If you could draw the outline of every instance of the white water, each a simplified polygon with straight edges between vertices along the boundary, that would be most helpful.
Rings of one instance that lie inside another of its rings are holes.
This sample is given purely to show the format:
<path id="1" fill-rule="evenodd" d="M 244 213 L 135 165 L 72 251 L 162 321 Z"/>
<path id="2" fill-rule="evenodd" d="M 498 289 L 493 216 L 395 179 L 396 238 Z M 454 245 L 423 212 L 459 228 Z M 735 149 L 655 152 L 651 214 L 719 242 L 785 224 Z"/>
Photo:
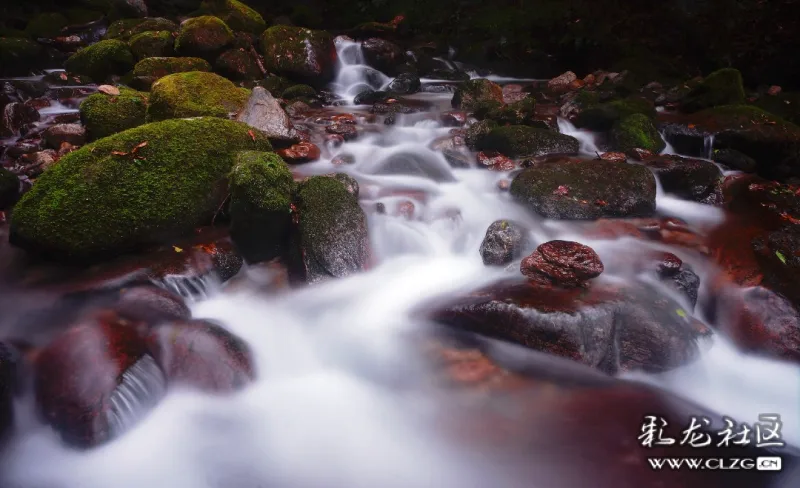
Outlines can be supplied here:
<path id="1" fill-rule="evenodd" d="M 2 488 L 164 488 L 349 487 L 437 487 L 532 486 L 530 480 L 520 480 L 513 469 L 500 469 L 491 452 L 475 451 L 439 435 L 432 417 L 449 406 L 447 393 L 426 384 L 429 372 L 406 339 L 430 326 L 413 315 L 417 307 L 436 298 L 448 298 L 481 287 L 505 276 L 504 270 L 484 268 L 477 251 L 487 226 L 498 218 L 511 218 L 529 225 L 534 243 L 558 237 L 578 239 L 595 248 L 602 258 L 633 252 L 643 245 L 629 240 L 591 241 L 571 232 L 569 223 L 541 221 L 522 211 L 496 189 L 497 179 L 507 176 L 482 170 L 452 170 L 441 155 L 428 149 L 428 144 L 448 131 L 430 120 L 401 118 L 397 126 L 343 145 L 337 152 L 310 166 L 315 174 L 332 171 L 331 157 L 344 152 L 354 156 L 357 164 L 335 168 L 357 177 L 361 185 L 361 202 L 369 217 L 370 238 L 378 264 L 372 270 L 350 278 L 279 295 L 265 295 L 254 289 L 223 293 L 193 304 L 194 316 L 218 319 L 250 345 L 256 360 L 258 380 L 246 390 L 233 396 L 215 397 L 187 391 L 173 391 L 131 431 L 113 443 L 84 453 L 65 448 L 51 431 L 27 419 L 18 426 L 26 433 L 14 443 L 0 471 Z M 696 363 L 660 376 L 636 374 L 628 377 L 663 386 L 740 421 L 753 422 L 759 413 L 782 413 L 785 439 L 800 445 L 797 407 L 800 403 L 800 373 L 796 366 L 740 354 L 717 337 L 714 346 Z M 720 219 L 718 210 L 658 194 L 659 210 L 703 225 Z M 347 98 L 365 78 L 359 67 L 358 53 L 344 53 L 353 46 L 338 46 L 343 59 L 353 60 L 351 73 L 337 78 L 339 93 Z M 419 169 L 437 177 L 381 174 L 388 160 L 402 154 L 412 155 Z M 580 137 L 582 153 L 593 156 L 597 148 L 592 134 L 576 131 L 567 121 L 558 121 L 562 131 Z M 709 265 L 690 253 L 677 251 L 705 280 Z M 402 200 L 413 200 L 415 217 L 393 216 L 392 209 Z M 371 212 L 377 202 L 386 204 L 386 216 Z M 608 268 L 605 277 L 625 279 Z"/>

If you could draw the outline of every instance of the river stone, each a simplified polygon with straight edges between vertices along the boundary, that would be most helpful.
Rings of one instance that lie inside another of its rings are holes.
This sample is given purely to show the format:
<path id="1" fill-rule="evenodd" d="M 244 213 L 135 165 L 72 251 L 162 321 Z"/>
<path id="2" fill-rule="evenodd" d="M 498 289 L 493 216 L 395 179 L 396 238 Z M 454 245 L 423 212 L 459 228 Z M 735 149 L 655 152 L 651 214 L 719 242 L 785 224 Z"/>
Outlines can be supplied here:
<path id="1" fill-rule="evenodd" d="M 527 245 L 527 230 L 519 224 L 515 222 L 507 220 L 499 220 L 492 223 L 487 230 L 479 250 L 485 265 L 495 265 L 499 266 L 508 264 L 522 255 L 523 250 Z"/>
<path id="2" fill-rule="evenodd" d="M 264 88 L 257 86 L 253 90 L 251 95 L 243 111 L 238 115 L 237 120 L 245 123 L 261 131 L 270 139 L 291 143 L 299 143 L 299 135 L 293 127 L 290 119 L 277 100 Z"/>
<path id="3" fill-rule="evenodd" d="M 540 156 L 550 154 L 577 154 L 580 147 L 579 141 L 574 137 L 545 129 L 517 125 L 492 128 L 487 134 L 477 137 L 476 148 L 483 151 L 497 151 L 513 158 L 531 156 Z"/>
<path id="4" fill-rule="evenodd" d="M 521 267 L 522 274 L 536 284 L 545 286 L 578 287 L 583 286 L 585 282 L 600 275 L 604 269 L 603 263 L 593 249 L 580 243 L 560 240 L 554 240 L 542 244 L 530 255 L 522 260 Z"/>
<path id="5" fill-rule="evenodd" d="M 660 182 L 665 192 L 677 195 L 678 197 L 702 203 L 713 204 L 721 203 L 721 191 L 720 186 L 722 177 L 722 173 L 716 165 L 708 161 L 681 157 L 674 155 L 658 155 L 645 160 L 644 164 L 653 171 Z"/>

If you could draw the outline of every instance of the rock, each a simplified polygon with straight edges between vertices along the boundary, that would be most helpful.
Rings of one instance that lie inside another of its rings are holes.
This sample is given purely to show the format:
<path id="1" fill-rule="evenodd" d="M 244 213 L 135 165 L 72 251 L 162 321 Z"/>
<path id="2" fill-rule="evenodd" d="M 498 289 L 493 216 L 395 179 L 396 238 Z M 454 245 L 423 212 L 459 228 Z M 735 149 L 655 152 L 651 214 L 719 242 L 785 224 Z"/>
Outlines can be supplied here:
<path id="1" fill-rule="evenodd" d="M 118 20 L 110 24 L 105 35 L 105 39 L 114 39 L 123 41 L 127 41 L 135 35 L 150 31 L 155 32 L 163 31 L 174 32 L 178 31 L 179 26 L 170 20 L 163 18 L 146 18 L 142 19 L 126 19 Z"/>
<path id="2" fill-rule="evenodd" d="M 211 72 L 211 65 L 206 61 L 200 58 L 175 58 L 153 57 L 139 61 L 135 66 L 133 70 L 133 76 L 137 78 L 141 78 L 145 80 L 145 88 L 149 91 L 151 84 L 159 79 L 172 74 L 197 71 L 207 72 Z"/>
<path id="3" fill-rule="evenodd" d="M 294 267 L 299 276 L 308 283 L 316 283 L 327 279 L 347 277 L 364 269 L 368 259 L 368 237 L 366 217 L 357 200 L 342 183 L 332 178 L 322 177 L 311 177 L 299 186 L 296 203 L 299 215 L 299 223 L 297 229 Z"/>
<path id="4" fill-rule="evenodd" d="M 716 149 L 712 151 L 711 158 L 715 162 L 723 164 L 733 169 L 739 170 L 747 173 L 751 173 L 755 171 L 757 167 L 757 164 L 756 160 L 734 149 Z"/>
<path id="5" fill-rule="evenodd" d="M 180 56 L 197 57 L 213 62 L 225 49 L 232 45 L 234 38 L 233 32 L 226 23 L 214 16 L 202 16 L 189 19 L 183 22 L 175 42 L 175 50 Z"/>
<path id="6" fill-rule="evenodd" d="M 463 126 L 466 122 L 468 117 L 467 113 L 462 111 L 448 111 L 441 114 L 440 120 L 445 127 L 459 127 Z"/>
<path id="7" fill-rule="evenodd" d="M 606 152 L 600 155 L 600 159 L 606 161 L 618 163 L 623 163 L 627 162 L 627 157 L 625 153 L 617 152 Z"/>
<path id="8" fill-rule="evenodd" d="M 315 144 L 308 142 L 301 142 L 301 143 L 294 145 L 287 149 L 279 150 L 278 155 L 290 164 L 298 164 L 310 162 L 320 159 L 321 151 Z"/>
<path id="9" fill-rule="evenodd" d="M 389 92 L 383 91 L 378 91 L 370 89 L 363 90 L 355 96 L 353 103 L 356 105 L 370 105 L 383 102 L 385 102 L 395 96 Z"/>
<path id="10" fill-rule="evenodd" d="M 134 327 L 120 320 L 113 312 L 83 321 L 69 328 L 38 354 L 35 361 L 34 390 L 39 413 L 60 435 L 67 444 L 82 448 L 89 448 L 105 443 L 119 436 L 160 399 L 165 389 L 163 374 L 147 352 L 147 344 Z"/>
<path id="11" fill-rule="evenodd" d="M 496 151 L 513 158 L 545 155 L 550 154 L 577 154 L 581 143 L 573 137 L 544 129 L 522 126 L 506 126 L 493 128 L 486 135 L 479 137 L 475 145 L 477 149 L 485 151 Z"/>
<path id="12" fill-rule="evenodd" d="M 465 82 L 458 86 L 451 103 L 454 108 L 461 109 L 469 112 L 473 112 L 484 105 L 493 103 L 499 105 L 503 105 L 503 95 L 502 88 L 495 83 L 485 79 L 474 79 Z"/>
<path id="13" fill-rule="evenodd" d="M 237 154 L 231 177 L 231 237 L 247 263 L 255 263 L 270 260 L 284 255 L 288 245 L 289 233 L 291 222 L 291 200 L 294 189 L 294 182 L 289 168 L 276 154 L 248 151 Z"/>
<path id="14" fill-rule="evenodd" d="M 230 79 L 235 81 L 254 80 L 260 79 L 263 75 L 257 57 L 251 52 L 240 49 L 232 49 L 226 51 L 219 56 L 215 63 L 215 68 L 217 72 Z"/>
<path id="15" fill-rule="evenodd" d="M 335 123 L 330 125 L 325 128 L 325 131 L 329 134 L 337 135 L 342 136 L 345 141 L 353 140 L 358 137 L 358 131 L 355 125 L 342 123 Z"/>
<path id="16" fill-rule="evenodd" d="M 420 78 L 416 75 L 412 73 L 402 73 L 392 80 L 388 86 L 388 90 L 391 92 L 401 94 L 410 94 L 417 93 L 421 88 Z"/>
<path id="17" fill-rule="evenodd" d="M 189 72 L 169 75 L 153 83 L 147 111 L 147 121 L 152 122 L 175 118 L 197 117 L 208 116 L 227 118 L 233 113 L 238 112 L 244 108 L 250 95 L 247 90 L 236 87 L 232 82 L 216 74 L 205 72 Z"/>
<path id="18" fill-rule="evenodd" d="M 118 11 L 121 16 L 128 17 L 146 17 L 148 13 L 148 9 L 144 0 L 117 0 L 113 2 L 113 7 Z"/>
<path id="19" fill-rule="evenodd" d="M 531 255 L 523 259 L 520 267 L 522 274 L 537 285 L 548 286 L 556 286 L 568 288 L 585 286 L 587 281 L 600 275 L 604 269 L 603 263 L 592 248 L 576 242 L 556 240 L 541 244 Z"/>
<path id="20" fill-rule="evenodd" d="M 756 238 L 752 242 L 753 249 L 757 260 L 760 265 L 764 275 L 764 284 L 772 289 L 781 293 L 795 304 L 800 306 L 800 230 L 800 220 L 794 224 Z"/>
<path id="21" fill-rule="evenodd" d="M 57 124 L 47 128 L 43 134 L 43 138 L 48 147 L 55 149 L 59 149 L 62 143 L 66 142 L 75 146 L 83 146 L 86 142 L 86 130 L 84 126 L 80 124 Z"/>
<path id="22" fill-rule="evenodd" d="M 722 204 L 721 186 L 722 173 L 716 165 L 708 161 L 686 158 L 674 155 L 664 155 L 662 156 L 654 156 L 644 161 L 645 165 L 653 171 L 660 182 L 665 192 L 676 195 L 682 198 L 706 204 Z"/>
<path id="23" fill-rule="evenodd" d="M 295 85 L 288 88 L 283 92 L 282 98 L 287 100 L 304 99 L 309 101 L 315 99 L 318 95 L 315 89 L 309 85 L 299 84 L 300 85 Z"/>
<path id="24" fill-rule="evenodd" d="M 517 168 L 513 160 L 497 152 L 491 151 L 489 152 L 480 152 L 477 154 L 477 158 L 479 166 L 485 168 L 495 171 L 512 171 Z"/>
<path id="25" fill-rule="evenodd" d="M 142 322 L 152 326 L 163 322 L 179 320 L 190 320 L 191 312 L 182 297 L 172 292 L 151 284 L 150 284 L 122 288 L 117 292 L 117 301 L 112 305 L 115 312 L 119 314 L 122 318 L 138 322 Z"/>
<path id="26" fill-rule="evenodd" d="M 643 161 L 655 155 L 650 151 L 646 149 L 640 148 L 633 148 L 626 152 L 625 155 L 630 158 L 636 161 Z"/>
<path id="27" fill-rule="evenodd" d="M 67 155 L 38 179 L 36 184 L 17 205 L 11 220 L 10 241 L 15 245 L 65 258 L 88 260 L 102 259 L 104 255 L 117 254 L 142 245 L 193 232 L 196 227 L 210 222 L 227 196 L 226 178 L 233 166 L 233 153 L 242 150 L 272 150 L 268 140 L 261 133 L 250 131 L 247 125 L 218 118 L 199 118 L 166 121 L 144 125 L 97 141 Z M 93 178 L 82 177 L 90 171 Z"/>
<path id="28" fill-rule="evenodd" d="M 439 158 L 433 157 L 423 153 L 415 152 L 396 152 L 373 165 L 370 170 L 371 174 L 384 175 L 398 175 L 411 176 L 428 179 L 437 182 L 451 182 L 456 180 L 447 165 L 443 164 Z"/>
<path id="29" fill-rule="evenodd" d="M 4 168 L 0 167 L 0 211 L 8 209 L 16 203 L 20 196 L 21 185 L 18 177 L 13 173 Z"/>
<path id="30" fill-rule="evenodd" d="M 279 76 L 268 76 L 267 78 L 258 82 L 257 85 L 262 87 L 268 91 L 275 97 L 280 98 L 285 90 L 292 86 L 293 84 L 289 79 Z"/>
<path id="31" fill-rule="evenodd" d="M 261 87 L 255 87 L 245 107 L 238 116 L 237 120 L 259 130 L 269 138 L 278 141 L 289 143 L 299 142 L 299 135 L 292 125 L 288 115 L 281 107 L 279 102 L 268 91 Z"/>
<path id="32" fill-rule="evenodd" d="M 60 157 L 59 153 L 51 149 L 41 151 L 24 155 L 19 161 L 26 164 L 25 168 L 21 172 L 29 178 L 35 178 L 55 164 Z"/>
<path id="33" fill-rule="evenodd" d="M 80 108 L 81 123 L 85 126 L 89 140 L 100 139 L 144 124 L 146 119 L 148 94 L 128 89 L 118 90 L 117 95 L 112 96 L 101 93 L 91 95 L 81 103 Z"/>
<path id="34" fill-rule="evenodd" d="M 235 0 L 226 0 L 222 1 L 212 0 L 204 0 L 200 6 L 200 13 L 216 16 L 228 25 L 232 30 L 246 32 L 257 35 L 261 34 L 266 28 L 266 23 L 260 14 L 242 2 Z"/>
<path id="35" fill-rule="evenodd" d="M 530 125 L 545 129 L 549 128 L 546 123 L 537 119 L 535 108 L 536 104 L 534 97 L 527 97 L 517 101 L 503 106 L 490 108 L 484 117 L 490 119 L 501 125 Z"/>
<path id="36" fill-rule="evenodd" d="M 169 57 L 174 55 L 174 39 L 171 31 L 148 31 L 133 36 L 128 42 L 131 50 L 137 60 L 144 59 L 150 57 Z"/>
<path id="37" fill-rule="evenodd" d="M 709 108 L 726 105 L 740 104 L 745 102 L 745 95 L 741 73 L 737 69 L 725 68 L 709 74 L 701 83 L 690 91 L 681 103 L 681 110 L 688 112 L 695 112 Z"/>
<path id="38" fill-rule="evenodd" d="M 88 76 L 97 82 L 102 82 L 112 75 L 123 75 L 132 69 L 135 64 L 134 56 L 126 42 L 115 40 L 104 40 L 83 48 L 66 60 L 65 67 L 68 72 Z"/>
<path id="39" fill-rule="evenodd" d="M 261 47 L 265 57 L 266 70 L 308 83 L 314 86 L 323 85 L 333 78 L 337 60 L 336 50 L 331 36 L 327 32 L 287 26 L 272 26 L 261 35 Z"/>
<path id="40" fill-rule="evenodd" d="M 2 111 L 2 118 L 0 118 L 0 137 L 4 138 L 17 137 L 23 132 L 27 132 L 29 126 L 40 119 L 40 115 L 37 109 L 29 102 L 14 102 L 6 104 Z"/>
<path id="41" fill-rule="evenodd" d="M 623 119 L 615 123 L 612 129 L 611 133 L 614 149 L 621 152 L 627 152 L 631 150 L 640 148 L 657 153 L 661 152 L 666 146 L 666 144 L 658 131 L 652 123 L 649 118 L 641 114 L 634 114 Z"/>
<path id="42" fill-rule="evenodd" d="M 527 234 L 527 230 L 519 224 L 513 221 L 505 220 L 499 220 L 492 223 L 487 230 L 479 250 L 485 265 L 501 266 L 506 265 L 519 258 L 528 244 Z"/>
<path id="43" fill-rule="evenodd" d="M 344 185 L 348 192 L 355 197 L 358 198 L 360 190 L 358 181 L 354 178 L 345 173 L 333 173 L 333 174 L 324 175 L 335 179 Z M 412 214 L 413 212 L 413 202 L 412 204 Z"/>
<path id="44" fill-rule="evenodd" d="M 766 93 L 771 96 L 776 96 L 780 94 L 782 90 L 783 89 L 779 86 L 776 85 L 770 86 Z"/>
<path id="45" fill-rule="evenodd" d="M 0 76 L 27 76 L 33 68 L 42 62 L 43 48 L 38 44 L 28 39 L 23 38 L 5 37 L 0 37 Z"/>
<path id="46" fill-rule="evenodd" d="M 393 74 L 404 59 L 404 53 L 402 49 L 394 43 L 378 38 L 370 38 L 362 42 L 361 47 L 366 64 L 384 73 Z"/>
<path id="47" fill-rule="evenodd" d="M 665 282 L 675 290 L 687 298 L 688 302 L 691 306 L 692 311 L 697 303 L 700 284 L 700 277 L 687 265 L 683 265 L 679 271 L 673 275 L 666 277 Z"/>
<path id="48" fill-rule="evenodd" d="M 532 349 L 571 359 L 611 374 L 621 371 L 642 370 L 649 372 L 663 372 L 686 364 L 699 356 L 698 342 L 712 332 L 679 305 L 646 285 L 639 283 L 616 288 L 593 283 L 587 288 L 563 288 L 523 284 L 502 283 L 475 293 L 434 314 L 435 321 L 457 328 L 517 343 Z"/>
<path id="49" fill-rule="evenodd" d="M 600 161 L 575 161 L 563 160 L 539 165 L 526 169 L 514 178 L 510 190 L 512 196 L 529 209 L 547 218 L 593 220 L 606 217 L 649 217 L 655 212 L 656 183 L 653 174 L 645 167 L 631 164 Z"/>
<path id="50" fill-rule="evenodd" d="M 45 12 L 33 17 L 28 23 L 25 29 L 26 33 L 31 37 L 36 38 L 52 38 L 56 37 L 60 34 L 62 29 L 68 25 L 69 21 L 65 16 L 60 13 L 54 12 Z"/>
<path id="51" fill-rule="evenodd" d="M 656 112 L 652 102 L 642 97 L 628 97 L 630 98 L 603 103 L 594 103 L 584 100 L 588 107 L 580 111 L 574 121 L 576 126 L 580 128 L 584 128 L 596 131 L 605 131 L 609 130 L 619 121 L 633 115 L 638 114 L 646 116 L 649 120 L 655 118 Z"/>
<path id="52" fill-rule="evenodd" d="M 465 143 L 469 148 L 473 149 L 477 148 L 479 142 L 495 128 L 499 125 L 495 122 L 490 120 L 484 120 L 473 124 L 468 127 L 464 136 Z"/>
<path id="53" fill-rule="evenodd" d="M 550 80 L 549 80 L 547 85 L 550 90 L 557 93 L 561 93 L 566 92 L 570 90 L 570 86 L 573 81 L 577 80 L 577 75 L 570 71 L 568 71 Z"/>

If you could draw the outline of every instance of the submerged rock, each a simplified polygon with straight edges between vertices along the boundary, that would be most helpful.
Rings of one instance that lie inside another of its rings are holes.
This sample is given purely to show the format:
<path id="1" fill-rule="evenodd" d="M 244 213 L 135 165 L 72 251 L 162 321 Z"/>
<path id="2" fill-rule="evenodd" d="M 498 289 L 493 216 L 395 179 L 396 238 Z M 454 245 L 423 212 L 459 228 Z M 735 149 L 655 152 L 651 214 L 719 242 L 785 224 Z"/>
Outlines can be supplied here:
<path id="1" fill-rule="evenodd" d="M 491 265 L 500 266 L 508 264 L 520 257 L 527 246 L 527 230 L 519 224 L 515 222 L 507 220 L 499 220 L 492 223 L 487 230 L 479 251 L 485 265 Z"/>
<path id="2" fill-rule="evenodd" d="M 531 282 L 543 286 L 556 286 L 568 288 L 584 286 L 587 281 L 600 275 L 604 270 L 604 266 L 599 257 L 592 248 L 576 242 L 556 240 L 542 244 L 529 256 L 522 260 L 521 271 Z"/>

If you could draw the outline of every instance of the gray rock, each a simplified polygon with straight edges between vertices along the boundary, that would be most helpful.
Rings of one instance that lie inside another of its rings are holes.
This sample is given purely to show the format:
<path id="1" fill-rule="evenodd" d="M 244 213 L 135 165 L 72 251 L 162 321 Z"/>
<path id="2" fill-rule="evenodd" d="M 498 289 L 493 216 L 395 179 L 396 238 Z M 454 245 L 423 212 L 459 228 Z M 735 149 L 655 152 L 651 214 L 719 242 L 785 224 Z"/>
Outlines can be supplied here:
<path id="1" fill-rule="evenodd" d="M 237 118 L 238 121 L 243 122 L 264 133 L 268 138 L 285 142 L 296 143 L 300 141 L 299 135 L 292 125 L 289 116 L 281 107 L 278 101 L 265 89 L 261 87 L 255 87 L 244 109 Z"/>
<path id="2" fill-rule="evenodd" d="M 492 223 L 487 230 L 486 234 L 480 248 L 480 253 L 483 259 L 484 264 L 489 265 L 506 265 L 522 255 L 524 248 L 527 244 L 526 230 L 520 224 L 507 220 L 499 220 Z"/>
<path id="3" fill-rule="evenodd" d="M 66 142 L 74 146 L 83 146 L 86 142 L 86 128 L 80 124 L 57 124 L 50 127 L 44 131 L 43 136 L 45 142 L 48 147 L 55 149 L 59 149 L 62 143 Z"/>

